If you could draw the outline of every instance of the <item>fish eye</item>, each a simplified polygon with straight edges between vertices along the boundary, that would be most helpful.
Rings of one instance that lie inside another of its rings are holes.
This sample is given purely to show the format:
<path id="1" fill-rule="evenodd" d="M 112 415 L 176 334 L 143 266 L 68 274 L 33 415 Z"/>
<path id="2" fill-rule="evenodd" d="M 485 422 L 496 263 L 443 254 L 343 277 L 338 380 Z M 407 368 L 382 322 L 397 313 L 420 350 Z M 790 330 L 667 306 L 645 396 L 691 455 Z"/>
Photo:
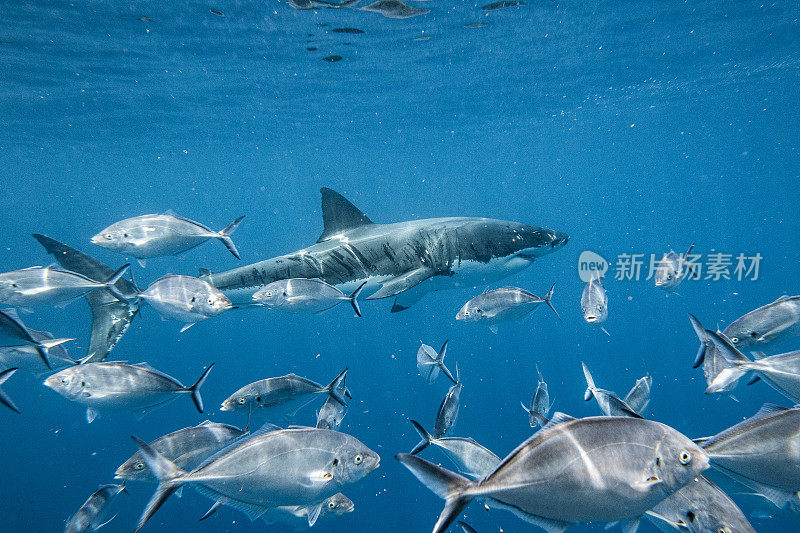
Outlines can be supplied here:
<path id="1" fill-rule="evenodd" d="M 696 516 L 694 512 L 690 510 L 686 512 L 686 515 L 690 522 L 694 522 Z"/>
<path id="2" fill-rule="evenodd" d="M 81 381 L 80 385 L 81 387 L 85 387 L 86 383 L 83 381 Z"/>
<path id="3" fill-rule="evenodd" d="M 62 384 L 66 385 L 68 383 L 68 379 L 66 378 L 62 378 L 61 381 Z"/>
<path id="4" fill-rule="evenodd" d="M 18 288 L 18 284 L 17 283 L 13 283 L 10 285 L 14 288 Z"/>
<path id="5" fill-rule="evenodd" d="M 751 334 L 750 334 L 752 338 L 756 338 L 756 340 L 759 336 L 757 332 L 751 332 Z"/>
<path id="6" fill-rule="evenodd" d="M 478 314 L 481 314 L 482 312 L 483 311 L 479 308 L 474 311 Z"/>
<path id="7" fill-rule="evenodd" d="M 209 303 L 207 304 L 213 304 L 214 302 L 215 301 L 211 298 L 209 298 L 207 302 Z"/>
<path id="8" fill-rule="evenodd" d="M 726 526 L 721 526 L 717 528 L 717 533 L 731 533 L 730 528 L 729 528 Z"/>
<path id="9" fill-rule="evenodd" d="M 334 509 L 335 507 L 335 503 L 332 501 L 331 500 L 328 504 L 328 508 L 330 509 Z"/>
<path id="10" fill-rule="evenodd" d="M 190 300 L 190 302 L 194 303 L 196 301 L 196 297 L 194 296 L 192 296 Z"/>
<path id="11" fill-rule="evenodd" d="M 471 313 L 467 310 L 464 311 L 464 316 L 469 316 L 470 314 Z"/>
<path id="12" fill-rule="evenodd" d="M 256 402 L 260 403 L 261 401 L 261 396 L 258 396 L 255 398 Z"/>
<path id="13" fill-rule="evenodd" d="M 357 466 L 363 462 L 363 456 L 359 454 L 355 456 L 354 461 Z"/>
<path id="14" fill-rule="evenodd" d="M 144 464 L 141 462 L 134 464 L 134 469 L 136 470 L 140 470 L 144 468 Z"/>
<path id="15" fill-rule="evenodd" d="M 108 240 L 112 240 L 112 234 L 108 233 L 110 234 L 106 234 L 105 237 Z"/>
<path id="16" fill-rule="evenodd" d="M 682 465 L 688 465 L 692 460 L 692 454 L 687 451 L 682 451 L 680 455 L 680 456 L 679 460 Z"/>
<path id="17" fill-rule="evenodd" d="M 736 344 L 739 343 L 739 338 L 737 337 L 733 337 L 730 339 L 732 343 Z"/>
<path id="18" fill-rule="evenodd" d="M 671 280 L 672 278 L 672 274 L 667 274 L 666 278 L 668 279 L 666 280 Z"/>
<path id="19" fill-rule="evenodd" d="M 127 233 L 123 233 L 123 237 L 128 238 L 129 236 L 129 234 Z"/>
<path id="20" fill-rule="evenodd" d="M 242 397 L 240 397 L 239 399 L 238 397 L 237 403 L 240 405 L 244 405 L 246 402 L 246 398 Z"/>

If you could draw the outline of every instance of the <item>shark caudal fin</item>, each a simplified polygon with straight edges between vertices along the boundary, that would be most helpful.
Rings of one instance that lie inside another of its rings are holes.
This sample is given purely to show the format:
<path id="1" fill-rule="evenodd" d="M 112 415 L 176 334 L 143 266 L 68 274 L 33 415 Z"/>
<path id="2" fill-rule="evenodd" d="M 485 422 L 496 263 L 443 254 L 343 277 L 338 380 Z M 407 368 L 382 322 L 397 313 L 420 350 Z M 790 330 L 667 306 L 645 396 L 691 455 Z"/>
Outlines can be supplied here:
<path id="1" fill-rule="evenodd" d="M 236 259 L 241 259 L 238 251 L 231 237 L 231 236 L 238 227 L 245 216 L 241 216 L 229 224 L 229 225 L 219 232 L 219 239 L 233 255 Z"/>
<path id="2" fill-rule="evenodd" d="M 395 457 L 421 482 L 440 497 L 445 499 L 445 505 L 431 533 L 441 533 L 445 532 L 471 500 L 472 496 L 467 494 L 468 489 L 476 484 L 465 477 L 440 467 L 411 454 L 399 454 Z"/>
<path id="3" fill-rule="evenodd" d="M 411 450 L 410 454 L 415 455 L 422 451 L 430 445 L 433 438 L 433 436 L 428 433 L 419 423 L 414 420 L 410 420 L 410 421 L 421 438 L 421 441 Z"/>
<path id="4" fill-rule="evenodd" d="M 89 305 L 92 315 L 92 324 L 88 362 L 96 362 L 104 360 L 126 332 L 139 309 L 139 303 L 136 299 L 139 292 L 133 284 L 124 278 L 120 278 L 115 284 L 117 291 L 125 297 L 126 301 L 121 301 L 109 289 L 101 288 L 87 293 L 84 297 Z M 67 270 L 73 271 L 95 280 L 109 279 L 114 273 L 113 269 L 94 258 L 46 236 L 39 234 L 32 235 L 58 263 Z"/>
<path id="5" fill-rule="evenodd" d="M 146 523 L 172 494 L 178 490 L 185 482 L 183 478 L 188 474 L 173 463 L 154 450 L 146 443 L 137 438 L 132 436 L 133 441 L 139 446 L 144 461 L 159 483 L 155 492 L 142 514 L 134 532 L 138 533 Z"/>
<path id="6" fill-rule="evenodd" d="M 193 401 L 199 413 L 203 413 L 203 402 L 202 398 L 200 394 L 200 389 L 204 383 L 209 373 L 213 367 L 215 363 L 211 363 L 208 367 L 202 374 L 198 380 L 192 386 L 185 389 L 185 391 L 190 392 Z"/>
<path id="7" fill-rule="evenodd" d="M 322 201 L 321 203 L 323 219 L 323 232 L 317 240 L 318 243 L 325 241 L 338 234 L 363 226 L 374 224 L 369 218 L 349 201 L 340 194 L 328 188 L 321 188 Z"/>

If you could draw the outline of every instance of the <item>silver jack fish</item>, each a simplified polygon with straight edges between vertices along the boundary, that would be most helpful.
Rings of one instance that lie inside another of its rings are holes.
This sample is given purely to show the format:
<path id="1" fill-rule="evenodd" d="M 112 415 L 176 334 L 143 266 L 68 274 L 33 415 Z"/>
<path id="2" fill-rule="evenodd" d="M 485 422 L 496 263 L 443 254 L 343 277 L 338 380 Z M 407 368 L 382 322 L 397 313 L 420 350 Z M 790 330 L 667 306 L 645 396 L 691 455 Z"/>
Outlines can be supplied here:
<path id="1" fill-rule="evenodd" d="M 347 407 L 334 398 L 329 396 L 317 413 L 317 419 L 316 428 L 323 429 L 338 430 L 347 411 Z"/>
<path id="2" fill-rule="evenodd" d="M 422 342 L 417 354 L 417 366 L 420 373 L 425 378 L 428 383 L 433 383 L 437 378 L 441 370 L 454 384 L 456 380 L 444 363 L 444 358 L 446 354 L 449 340 L 446 340 L 443 344 L 438 353 L 430 346 L 423 343 Z"/>
<path id="3" fill-rule="evenodd" d="M 715 484 L 703 476 L 700 476 L 664 500 L 647 513 L 647 518 L 663 532 L 685 531 L 692 533 L 755 533 L 754 529 L 737 505 Z"/>
<path id="4" fill-rule="evenodd" d="M 500 463 L 500 459 L 492 452 L 471 438 L 451 437 L 437 438 L 430 434 L 416 421 L 410 420 L 422 440 L 418 443 L 410 453 L 416 455 L 426 448 L 432 445 L 440 449 L 455 465 L 457 470 L 470 478 L 477 479 L 484 477 L 494 471 Z"/>
<path id="5" fill-rule="evenodd" d="M 323 232 L 315 245 L 293 253 L 221 273 L 202 272 L 202 277 L 223 291 L 237 305 L 252 304 L 254 293 L 273 281 L 291 278 L 319 278 L 348 295 L 366 280 L 365 290 L 375 292 L 366 299 L 395 297 L 393 312 L 407 309 L 430 291 L 484 284 L 498 280 L 527 268 L 537 258 L 558 250 L 568 242 L 568 235 L 550 229 L 513 222 L 479 218 L 437 218 L 389 224 L 376 224 L 341 195 L 327 188 L 322 188 Z"/>
<path id="6" fill-rule="evenodd" d="M 366 283 L 366 280 L 348 296 L 337 288 L 319 279 L 293 278 L 272 282 L 256 292 L 252 297 L 256 304 L 283 311 L 305 313 L 303 312 L 320 313 L 336 306 L 344 301 L 349 301 L 358 317 L 362 316 L 357 299 Z"/>
<path id="7" fill-rule="evenodd" d="M 340 516 L 353 511 L 355 507 L 353 502 L 348 497 L 341 493 L 338 493 L 317 504 L 304 506 L 285 506 L 268 509 L 260 518 L 268 524 L 279 523 L 288 525 L 301 530 L 304 526 L 313 527 L 320 518 L 327 516 Z"/>
<path id="8" fill-rule="evenodd" d="M 150 447 L 171 461 L 182 469 L 193 469 L 210 456 L 247 434 L 247 430 L 241 430 L 231 425 L 211 422 L 207 420 L 198 425 L 181 429 L 163 436 L 149 443 Z M 116 470 L 115 477 L 119 479 L 148 482 L 156 481 L 143 459 L 141 452 L 139 450 Z"/>
<path id="9" fill-rule="evenodd" d="M 546 303 L 560 320 L 559 315 L 551 303 L 554 288 L 554 284 L 546 295 L 542 298 L 522 289 L 514 287 L 503 287 L 498 289 L 488 290 L 466 302 L 456 315 L 456 320 L 468 322 L 474 322 L 481 321 L 489 324 L 491 330 L 496 333 L 498 323 L 519 320 L 539 307 L 542 302 Z"/>
<path id="10" fill-rule="evenodd" d="M 445 500 L 445 506 L 432 532 L 443 533 L 472 499 L 485 499 L 490 506 L 504 508 L 552 533 L 562 531 L 573 524 L 592 521 L 604 522 L 625 521 L 632 526 L 651 508 L 691 481 L 708 467 L 708 458 L 705 452 L 682 434 L 660 423 L 636 418 L 602 417 L 575 419 L 557 412 L 550 423 L 510 453 L 492 473 L 474 482 L 410 454 L 398 454 L 397 459 L 429 488 Z"/>
<path id="11" fill-rule="evenodd" d="M 602 331 L 610 336 L 610 335 L 603 325 L 608 315 L 608 298 L 605 290 L 603 286 L 602 277 L 592 277 L 584 288 L 581 297 L 581 307 L 584 319 L 587 323 L 599 326 Z"/>
<path id="12" fill-rule="evenodd" d="M 594 397 L 603 413 L 607 416 L 625 416 L 639 418 L 642 416 L 625 401 L 619 398 L 615 392 L 596 387 L 591 374 L 587 366 L 582 362 L 582 368 L 587 384 L 587 388 L 584 394 L 584 400 L 587 401 Z"/>
<path id="13" fill-rule="evenodd" d="M 125 483 L 118 485 L 103 485 L 89 497 L 69 520 L 65 529 L 65 533 L 84 533 L 90 531 L 95 531 L 106 525 L 114 519 L 116 515 L 112 516 L 110 519 L 104 520 L 107 509 L 113 499 L 121 492 L 125 491 Z"/>
<path id="14" fill-rule="evenodd" d="M 88 358 L 82 359 L 91 362 L 102 361 L 117 344 L 129 327 L 139 308 L 137 296 L 138 292 L 134 284 L 121 277 L 114 286 L 117 292 L 125 297 L 121 301 L 110 289 L 98 289 L 84 295 L 92 314 L 92 325 Z M 93 279 L 105 279 L 113 275 L 113 270 L 105 264 L 62 243 L 40 234 L 33 234 L 34 238 L 65 268 Z"/>
<path id="15" fill-rule="evenodd" d="M 147 289 L 139 294 L 140 298 L 148 302 L 163 318 L 180 321 L 186 323 L 179 331 L 184 332 L 197 322 L 216 316 L 224 311 L 233 308 L 231 302 L 221 291 L 204 281 L 190 276 L 175 275 L 169 274 L 152 283 Z"/>
<path id="16" fill-rule="evenodd" d="M 219 239 L 237 259 L 241 258 L 231 238 L 231 234 L 235 231 L 244 217 L 239 217 L 221 231 L 217 232 L 200 223 L 168 213 L 145 215 L 118 221 L 91 238 L 92 243 L 119 253 L 136 257 L 144 268 L 146 258 L 175 255 L 182 253 L 200 245 L 212 238 Z"/>
<path id="17" fill-rule="evenodd" d="M 115 287 L 118 280 L 123 276 L 130 266 L 126 264 L 115 272 L 104 281 L 96 281 L 80 273 L 58 269 L 54 267 L 42 267 L 38 266 L 4 273 L 0 273 L 0 303 L 16 307 L 26 308 L 38 305 L 57 305 L 67 303 L 97 289 L 107 289 L 117 298 L 124 301 L 125 297 Z"/>
<path id="18" fill-rule="evenodd" d="M 548 385 L 544 380 L 537 364 L 538 383 L 529 408 L 525 404 L 521 402 L 522 407 L 528 414 L 530 427 L 545 426 L 549 421 L 548 414 L 552 406 L 550 402 Z"/>
<path id="19" fill-rule="evenodd" d="M 458 366 L 456 363 L 456 383 L 450 387 L 438 410 L 435 422 L 434 431 L 434 437 L 439 438 L 444 437 L 456 424 L 460 408 L 460 394 L 463 387 L 459 375 Z"/>
<path id="20" fill-rule="evenodd" d="M 755 490 L 782 509 L 789 501 L 795 504 L 800 503 L 798 496 L 800 489 L 800 447 L 796 444 L 800 433 L 800 408 L 787 409 L 771 404 L 765 404 L 754 416 L 708 439 L 698 439 L 710 459 L 713 466 L 721 471 Z"/>
<path id="21" fill-rule="evenodd" d="M 241 388 L 228 397 L 219 408 L 223 411 L 251 410 L 255 408 L 270 408 L 294 401 L 311 401 L 310 396 L 325 394 L 343 406 L 347 405 L 345 396 L 350 397 L 350 393 L 345 384 L 347 368 L 326 386 L 320 384 L 303 377 L 292 374 L 260 380 L 249 384 Z"/>
<path id="22" fill-rule="evenodd" d="M 772 344 L 779 344 L 800 335 L 800 296 L 782 296 L 775 301 L 749 312 L 734 321 L 724 330 L 725 334 L 737 348 L 742 349 L 759 345 Z"/>
<path id="23" fill-rule="evenodd" d="M 694 245 L 692 243 L 685 255 L 680 255 L 672 250 L 663 256 L 658 265 L 654 278 L 655 286 L 669 292 L 674 292 L 677 287 L 690 272 L 695 275 L 694 271 L 687 261 L 692 251 Z"/>
<path id="24" fill-rule="evenodd" d="M 14 309 L 0 311 L 0 361 L 9 366 L 32 368 L 38 368 L 31 360 L 31 356 L 40 358 L 48 370 L 52 368 L 48 356 L 52 349 L 60 350 L 56 355 L 65 357 L 71 362 L 63 349 L 60 345 L 75 339 L 69 338 L 53 339 L 51 335 L 28 329 L 21 320 Z"/>
<path id="25" fill-rule="evenodd" d="M 355 438 L 335 431 L 310 428 L 291 428 L 257 433 L 240 441 L 212 457 L 191 472 L 183 471 L 143 442 L 134 438 L 139 445 L 146 463 L 159 480 L 159 486 L 143 513 L 136 529 L 137 533 L 169 496 L 182 486 L 189 485 L 220 504 L 230 506 L 245 513 L 254 521 L 273 507 L 315 504 L 341 491 L 343 487 L 358 481 L 379 466 L 380 457 Z"/>
<path id="26" fill-rule="evenodd" d="M 155 407 L 174 400 L 178 394 L 189 394 L 199 412 L 203 413 L 203 404 L 200 389 L 214 364 L 209 365 L 194 385 L 186 387 L 173 378 L 152 368 L 145 363 L 131 365 L 118 362 L 103 362 L 101 363 L 86 363 L 63 370 L 49 377 L 44 381 L 44 385 L 70 400 L 87 406 L 86 422 L 91 423 L 96 417 L 99 410 L 116 410 L 131 411 L 142 417 L 149 410 Z"/>

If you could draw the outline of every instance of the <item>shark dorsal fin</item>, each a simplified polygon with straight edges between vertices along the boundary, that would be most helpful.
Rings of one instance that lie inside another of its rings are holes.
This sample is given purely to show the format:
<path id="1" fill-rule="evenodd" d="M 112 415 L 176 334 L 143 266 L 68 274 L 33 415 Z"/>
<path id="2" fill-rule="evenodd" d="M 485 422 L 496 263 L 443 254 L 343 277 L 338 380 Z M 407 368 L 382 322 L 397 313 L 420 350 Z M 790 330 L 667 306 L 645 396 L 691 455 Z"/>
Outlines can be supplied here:
<path id="1" fill-rule="evenodd" d="M 317 242 L 322 242 L 329 239 L 335 235 L 361 226 L 374 224 L 369 218 L 349 201 L 338 193 L 328 188 L 321 188 L 322 200 L 322 209 L 324 229 Z"/>

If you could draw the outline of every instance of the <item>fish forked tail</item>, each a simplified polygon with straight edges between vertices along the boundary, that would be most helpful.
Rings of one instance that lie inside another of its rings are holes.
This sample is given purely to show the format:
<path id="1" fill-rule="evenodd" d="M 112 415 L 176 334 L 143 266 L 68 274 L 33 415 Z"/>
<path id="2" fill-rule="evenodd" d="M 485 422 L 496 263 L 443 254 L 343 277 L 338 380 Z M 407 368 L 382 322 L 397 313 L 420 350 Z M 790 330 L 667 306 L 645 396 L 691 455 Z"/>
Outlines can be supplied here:
<path id="1" fill-rule="evenodd" d="M 591 374 L 587 366 L 582 361 L 582 367 L 583 373 L 587 383 L 587 388 L 584 394 L 584 400 L 589 401 L 593 397 L 596 387 Z"/>
<path id="2" fill-rule="evenodd" d="M 121 302 L 127 304 L 129 300 L 116 288 L 116 284 L 128 270 L 130 267 L 130 263 L 124 265 L 117 270 L 106 280 L 101 284 L 106 288 Z"/>
<path id="3" fill-rule="evenodd" d="M 543 299 L 544 301 L 551 309 L 559 319 L 559 320 L 563 321 L 563 320 L 558 313 L 554 307 L 551 302 L 551 299 L 553 295 L 555 283 L 551 286 L 551 288 L 548 292 L 544 297 Z"/>
<path id="4" fill-rule="evenodd" d="M 720 333 L 709 330 L 705 330 L 711 342 L 719 352 L 722 357 L 730 366 L 720 371 L 717 375 L 711 382 L 705 392 L 707 394 L 722 392 L 728 390 L 729 385 L 734 384 L 743 376 L 754 369 L 753 362 L 734 346 L 724 333 Z"/>
<path id="5" fill-rule="evenodd" d="M 347 404 L 345 396 L 348 398 L 352 398 L 345 384 L 346 375 L 349 369 L 347 368 L 339 374 L 336 378 L 323 389 L 326 392 L 336 401 L 343 406 L 347 407 Z"/>
<path id="6" fill-rule="evenodd" d="M 244 217 L 243 215 L 232 222 L 222 230 L 219 232 L 219 236 L 217 237 L 236 258 L 240 260 L 240 255 L 230 236 L 236 230 Z"/>
<path id="7" fill-rule="evenodd" d="M 443 344 L 438 353 L 436 358 L 436 362 L 442 372 L 455 384 L 457 384 L 457 381 L 449 370 L 444 363 L 444 359 L 446 355 L 449 338 Z"/>
<path id="8" fill-rule="evenodd" d="M 700 346 L 692 366 L 693 368 L 697 368 L 703 364 L 708 347 L 711 342 L 703 327 L 695 316 L 690 313 L 688 313 L 693 328 L 700 341 Z"/>
<path id="9" fill-rule="evenodd" d="M 433 533 L 444 533 L 473 498 L 469 493 L 469 489 L 477 485 L 477 483 L 457 474 L 447 470 L 414 455 L 401 453 L 395 457 L 421 482 L 440 497 L 445 499 L 445 505 L 433 529 Z"/>
<path id="10" fill-rule="evenodd" d="M 3 391 L 1 387 L 17 370 L 17 368 L 10 368 L 0 372 L 0 403 L 1 403 L 16 413 L 20 413 L 20 410 L 16 406 L 9 396 Z"/>
<path id="11" fill-rule="evenodd" d="M 359 304 L 357 300 L 358 297 L 367 283 L 369 281 L 365 281 L 350 294 L 348 298 L 355 312 L 358 317 L 362 317 L 363 316 L 361 312 Z"/>
<path id="12" fill-rule="evenodd" d="M 410 454 L 414 456 L 429 446 L 434 437 L 423 428 L 419 423 L 412 419 L 410 421 L 421 438 L 422 440 L 411 450 Z"/>
<path id="13" fill-rule="evenodd" d="M 140 449 L 143 458 L 147 466 L 158 480 L 158 487 L 143 512 L 133 533 L 138 533 L 146 523 L 172 494 L 186 483 L 185 477 L 187 473 L 179 468 L 172 462 L 154 450 L 146 443 L 133 436 L 131 438 L 136 442 Z"/>
<path id="14" fill-rule="evenodd" d="M 201 413 L 203 413 L 203 402 L 202 398 L 200 394 L 200 389 L 204 383 L 209 373 L 213 367 L 215 363 L 211 363 L 202 374 L 198 380 L 190 387 L 183 389 L 186 392 L 190 392 L 193 401 L 197 409 Z"/>

